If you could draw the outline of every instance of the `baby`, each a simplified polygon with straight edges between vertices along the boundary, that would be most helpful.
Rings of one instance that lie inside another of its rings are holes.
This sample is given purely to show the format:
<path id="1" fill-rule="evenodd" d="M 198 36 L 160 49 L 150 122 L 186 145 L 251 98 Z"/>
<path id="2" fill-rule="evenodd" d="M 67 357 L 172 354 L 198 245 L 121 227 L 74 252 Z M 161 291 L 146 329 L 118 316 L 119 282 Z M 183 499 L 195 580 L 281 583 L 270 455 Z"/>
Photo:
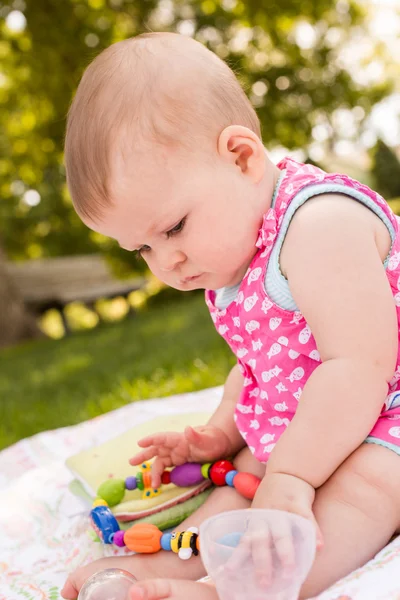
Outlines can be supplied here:
<path id="1" fill-rule="evenodd" d="M 138 251 L 158 279 L 181 291 L 205 288 L 207 305 L 217 329 L 238 359 L 227 379 L 220 406 L 206 425 L 179 433 L 161 433 L 140 441 L 143 450 L 131 460 L 133 465 L 154 457 L 153 482 L 158 486 L 163 468 L 189 461 L 208 462 L 236 454 L 235 467 L 263 478 L 251 506 L 295 512 L 315 523 L 317 555 L 300 597 L 312 597 L 375 555 L 400 529 L 400 359 L 398 349 L 400 298 L 400 223 L 380 195 L 344 175 L 330 174 L 288 158 L 274 166 L 263 147 L 258 118 L 230 68 L 210 51 L 190 38 L 168 33 L 151 33 L 118 43 L 101 53 L 85 72 L 70 110 L 66 138 L 66 163 L 68 184 L 77 213 L 89 228 L 112 238 L 128 251 Z M 173 553 L 162 552 L 150 557 L 138 555 L 97 561 L 72 573 L 63 588 L 63 598 L 74 599 L 83 582 L 95 571 L 117 565 L 131 572 L 142 582 L 131 591 L 131 599 L 216 598 L 215 588 L 194 581 L 205 574 L 199 557 L 182 564 Z M 179 528 L 194 526 L 216 513 L 250 506 L 233 488 L 216 488 L 205 504 Z M 280 540 L 277 549 L 283 563 L 290 560 L 290 541 Z"/>

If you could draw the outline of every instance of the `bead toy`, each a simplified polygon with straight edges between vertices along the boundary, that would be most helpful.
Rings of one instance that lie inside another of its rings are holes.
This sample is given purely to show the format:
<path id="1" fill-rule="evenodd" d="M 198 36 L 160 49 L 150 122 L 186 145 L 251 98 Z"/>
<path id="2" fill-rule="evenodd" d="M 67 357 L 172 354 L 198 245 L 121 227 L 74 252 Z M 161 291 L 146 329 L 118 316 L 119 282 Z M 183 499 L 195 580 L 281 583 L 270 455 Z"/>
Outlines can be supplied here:
<path id="1" fill-rule="evenodd" d="M 101 485 L 98 490 L 98 497 L 94 502 L 90 515 L 93 528 L 103 543 L 108 544 L 114 544 L 120 547 L 125 546 L 136 553 L 154 553 L 160 550 L 171 551 L 177 554 L 183 560 L 189 559 L 193 555 L 198 555 L 200 546 L 197 528 L 190 528 L 185 532 L 164 533 L 155 525 L 148 523 L 135 524 L 126 531 L 121 531 L 117 520 L 112 513 L 108 506 L 114 506 L 123 500 L 125 489 L 141 489 L 154 495 L 161 493 L 160 489 L 151 489 L 151 468 L 149 463 L 143 463 L 142 469 L 136 476 L 125 479 L 111 479 Z M 234 488 L 247 499 L 253 499 L 261 480 L 251 473 L 239 473 L 229 460 L 221 460 L 216 462 L 202 465 L 198 463 L 186 463 L 175 467 L 169 471 L 164 471 L 161 478 L 163 484 L 171 483 L 180 487 L 186 487 L 196 485 L 207 479 L 217 486 L 227 485 Z"/>

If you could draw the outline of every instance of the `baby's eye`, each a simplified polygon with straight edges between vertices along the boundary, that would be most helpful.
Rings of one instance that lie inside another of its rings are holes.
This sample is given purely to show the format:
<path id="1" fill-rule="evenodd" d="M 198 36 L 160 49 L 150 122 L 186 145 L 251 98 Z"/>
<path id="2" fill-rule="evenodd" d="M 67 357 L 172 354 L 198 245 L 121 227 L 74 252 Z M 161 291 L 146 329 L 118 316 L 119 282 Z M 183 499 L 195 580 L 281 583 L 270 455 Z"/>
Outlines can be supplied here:
<path id="1" fill-rule="evenodd" d="M 185 218 L 181 220 L 177 225 L 167 232 L 167 238 L 168 238 L 182 231 L 183 228 L 186 220 L 186 218 Z"/>
<path id="2" fill-rule="evenodd" d="M 151 250 L 151 248 L 147 245 L 143 245 L 143 246 L 136 250 L 137 254 L 140 256 L 144 253 L 145 253 Z"/>

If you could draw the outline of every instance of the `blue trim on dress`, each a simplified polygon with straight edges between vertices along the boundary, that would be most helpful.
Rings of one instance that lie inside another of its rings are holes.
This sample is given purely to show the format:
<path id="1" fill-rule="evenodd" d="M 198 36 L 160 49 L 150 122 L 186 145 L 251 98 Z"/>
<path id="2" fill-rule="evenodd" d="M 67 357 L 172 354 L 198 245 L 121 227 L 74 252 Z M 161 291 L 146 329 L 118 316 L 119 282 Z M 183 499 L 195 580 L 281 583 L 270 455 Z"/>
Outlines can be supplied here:
<path id="1" fill-rule="evenodd" d="M 395 445 L 380 439 L 372 436 L 368 436 L 365 440 L 364 443 L 369 443 L 379 445 L 383 447 L 387 448 L 393 451 L 398 455 L 400 456 L 400 446 Z"/>

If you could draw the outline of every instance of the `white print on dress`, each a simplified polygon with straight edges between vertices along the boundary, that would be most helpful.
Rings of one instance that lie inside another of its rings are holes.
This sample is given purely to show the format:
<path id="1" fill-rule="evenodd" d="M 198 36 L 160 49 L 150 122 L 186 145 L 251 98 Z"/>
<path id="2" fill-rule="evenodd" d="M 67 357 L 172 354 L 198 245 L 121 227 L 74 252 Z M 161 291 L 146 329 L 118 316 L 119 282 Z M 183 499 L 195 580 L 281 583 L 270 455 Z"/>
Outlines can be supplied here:
<path id="1" fill-rule="evenodd" d="M 244 299 L 244 293 L 241 291 L 240 291 L 234 301 L 237 305 L 242 304 L 242 303 Z"/>
<path id="2" fill-rule="evenodd" d="M 291 382 L 298 381 L 302 379 L 305 373 L 304 369 L 301 367 L 297 367 L 297 368 L 293 370 L 291 374 L 287 377 L 285 378 L 287 379 Z"/>
<path id="3" fill-rule="evenodd" d="M 294 360 L 300 356 L 300 353 L 292 349 L 290 349 L 288 353 L 289 357 Z"/>
<path id="4" fill-rule="evenodd" d="M 240 343 L 244 341 L 242 336 L 241 336 L 237 334 L 236 334 L 234 335 L 233 335 L 231 339 L 232 339 L 232 341 L 240 342 Z"/>
<path id="5" fill-rule="evenodd" d="M 308 325 L 305 326 L 300 333 L 298 338 L 300 343 L 302 344 L 306 344 L 309 340 L 311 336 L 311 331 Z"/>
<path id="6" fill-rule="evenodd" d="M 249 312 L 256 304 L 258 300 L 258 296 L 256 292 L 253 292 L 255 293 L 251 296 L 247 297 L 245 301 L 244 302 L 244 308 L 246 312 Z"/>
<path id="7" fill-rule="evenodd" d="M 257 340 L 252 342 L 253 351 L 261 350 L 262 346 L 263 348 L 263 344 L 261 340 L 262 339 L 259 339 Z"/>
<path id="8" fill-rule="evenodd" d="M 272 378 L 278 376 L 282 371 L 282 369 L 276 365 L 271 369 L 267 371 L 262 372 L 261 376 L 264 382 L 268 383 Z"/>
<path id="9" fill-rule="evenodd" d="M 259 322 L 255 320 L 251 320 L 246 324 L 245 328 L 247 332 L 247 333 L 251 334 L 254 331 L 258 329 L 260 329 L 260 324 Z"/>
<path id="10" fill-rule="evenodd" d="M 280 344 L 276 343 L 274 343 L 270 348 L 270 349 L 267 354 L 268 358 L 271 359 L 273 355 L 274 356 L 280 353 L 282 348 Z"/>
<path id="11" fill-rule="evenodd" d="M 249 367 L 250 366 L 254 371 L 256 367 L 256 359 L 252 358 L 253 359 L 249 359 L 247 363 Z"/>
<path id="12" fill-rule="evenodd" d="M 266 444 L 269 442 L 274 441 L 275 437 L 275 434 L 267 433 L 260 438 L 260 443 L 262 444 Z"/>
<path id="13" fill-rule="evenodd" d="M 233 320 L 232 318 L 235 327 L 240 327 L 240 321 L 239 317 L 233 317 Z"/>
<path id="14" fill-rule="evenodd" d="M 256 404 L 255 407 L 255 413 L 256 415 L 260 415 L 264 413 L 265 413 L 265 411 L 261 405 Z"/>
<path id="15" fill-rule="evenodd" d="M 269 320 L 269 328 L 273 331 L 277 329 L 281 323 L 282 321 L 282 319 L 277 317 L 274 317 Z"/>
<path id="16" fill-rule="evenodd" d="M 245 348 L 239 348 L 236 353 L 238 358 L 242 358 L 248 354 L 248 350 Z"/>
<path id="17" fill-rule="evenodd" d="M 293 395 L 298 402 L 302 394 L 303 389 L 299 387 L 297 391 L 298 392 L 294 392 Z"/>
<path id="18" fill-rule="evenodd" d="M 289 391 L 288 390 L 282 382 L 281 382 L 275 386 L 275 387 L 280 395 L 281 392 Z"/>
<path id="19" fill-rule="evenodd" d="M 393 437 L 400 439 L 400 427 L 393 427 L 389 429 L 389 434 Z"/>
<path id="20" fill-rule="evenodd" d="M 259 422 L 255 419 L 250 421 L 250 428 L 253 429 L 257 430 L 261 427 L 260 426 Z"/>
<path id="21" fill-rule="evenodd" d="M 263 452 L 264 453 L 271 453 L 276 444 L 274 443 L 270 444 L 268 446 L 264 447 Z"/>
<path id="22" fill-rule="evenodd" d="M 275 404 L 274 409 L 279 412 L 286 412 L 288 409 L 288 407 L 284 401 L 281 403 L 279 403 Z"/>
<path id="23" fill-rule="evenodd" d="M 284 425 L 288 426 L 290 422 L 288 418 L 281 418 L 277 416 L 276 416 L 269 419 L 268 420 L 272 426 L 279 426 Z"/>
<path id="24" fill-rule="evenodd" d="M 309 357 L 315 360 L 320 361 L 321 359 L 319 351 L 315 349 L 310 352 Z"/>
<path id="25" fill-rule="evenodd" d="M 291 324 L 295 324 L 295 325 L 299 324 L 302 319 L 302 313 L 301 315 L 300 311 L 295 311 L 293 315 L 293 317 L 290 323 Z"/>
<path id="26" fill-rule="evenodd" d="M 262 303 L 261 309 L 266 315 L 268 311 L 273 305 L 272 301 L 271 301 L 267 298 L 265 298 Z"/>
<path id="27" fill-rule="evenodd" d="M 249 397 L 253 397 L 257 398 L 258 397 L 260 393 L 260 389 L 257 387 L 255 388 L 249 392 Z"/>
<path id="28" fill-rule="evenodd" d="M 222 325 L 218 327 L 218 332 L 221 334 L 219 335 L 224 335 L 229 329 L 226 325 Z"/>
<path id="29" fill-rule="evenodd" d="M 262 268 L 260 267 L 258 267 L 253 270 L 250 273 L 248 277 L 247 284 L 249 285 L 253 282 L 258 280 L 262 272 Z"/>
<path id="30" fill-rule="evenodd" d="M 278 342 L 284 346 L 288 346 L 288 342 L 289 342 L 288 338 L 284 336 L 282 336 L 278 338 Z"/>
<path id="31" fill-rule="evenodd" d="M 238 403 L 236 406 L 236 407 L 238 411 L 239 412 L 243 414 L 251 414 L 253 413 L 253 409 L 252 407 L 247 405 L 243 405 Z"/>
<path id="32" fill-rule="evenodd" d="M 400 263 L 400 252 L 394 252 L 390 258 L 389 259 L 388 266 L 388 270 L 395 270 L 398 266 Z"/>

